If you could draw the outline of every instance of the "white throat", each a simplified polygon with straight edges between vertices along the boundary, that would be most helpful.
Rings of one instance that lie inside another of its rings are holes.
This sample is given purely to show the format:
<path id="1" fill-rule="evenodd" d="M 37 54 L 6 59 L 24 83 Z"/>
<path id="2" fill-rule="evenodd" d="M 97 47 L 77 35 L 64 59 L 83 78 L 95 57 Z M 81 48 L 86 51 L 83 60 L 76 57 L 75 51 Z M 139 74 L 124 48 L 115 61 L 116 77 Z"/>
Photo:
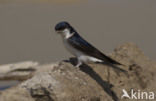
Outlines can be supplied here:
<path id="1" fill-rule="evenodd" d="M 61 32 L 61 36 L 65 39 L 67 39 L 74 35 L 74 33 L 70 33 L 69 29 L 65 29 Z"/>

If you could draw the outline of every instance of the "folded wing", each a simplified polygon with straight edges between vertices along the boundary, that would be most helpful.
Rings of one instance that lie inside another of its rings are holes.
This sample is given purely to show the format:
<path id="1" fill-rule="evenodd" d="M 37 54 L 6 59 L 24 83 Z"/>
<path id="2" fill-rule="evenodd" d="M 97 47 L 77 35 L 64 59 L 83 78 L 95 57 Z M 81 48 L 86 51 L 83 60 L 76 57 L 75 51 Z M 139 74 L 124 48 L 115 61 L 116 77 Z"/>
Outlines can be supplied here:
<path id="1" fill-rule="evenodd" d="M 104 61 L 104 62 L 108 62 L 112 64 L 122 65 L 120 63 L 116 61 L 105 55 L 97 49 L 90 44 L 77 34 L 75 34 L 75 35 L 71 37 L 68 39 L 68 43 L 75 48 L 88 55 L 89 56 L 91 56 Z"/>

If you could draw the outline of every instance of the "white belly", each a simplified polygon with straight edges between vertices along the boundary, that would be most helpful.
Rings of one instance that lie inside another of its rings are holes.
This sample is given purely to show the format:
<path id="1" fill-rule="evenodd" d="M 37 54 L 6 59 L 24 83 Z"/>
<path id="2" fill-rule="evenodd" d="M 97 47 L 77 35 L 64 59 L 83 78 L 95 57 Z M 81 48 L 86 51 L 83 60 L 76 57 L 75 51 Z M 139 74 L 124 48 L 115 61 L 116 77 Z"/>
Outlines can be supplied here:
<path id="1" fill-rule="evenodd" d="M 68 51 L 79 59 L 80 61 L 85 62 L 101 62 L 103 61 L 96 58 L 92 57 L 86 55 L 74 48 L 65 40 L 63 40 L 65 46 Z"/>

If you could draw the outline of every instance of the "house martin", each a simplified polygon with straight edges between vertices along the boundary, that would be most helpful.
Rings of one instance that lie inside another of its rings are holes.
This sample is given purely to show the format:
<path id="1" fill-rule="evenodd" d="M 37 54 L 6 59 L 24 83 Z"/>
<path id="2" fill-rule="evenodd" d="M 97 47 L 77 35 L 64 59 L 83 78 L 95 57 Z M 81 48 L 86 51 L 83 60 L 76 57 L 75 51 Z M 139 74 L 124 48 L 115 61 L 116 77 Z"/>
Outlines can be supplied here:
<path id="1" fill-rule="evenodd" d="M 78 62 L 76 66 L 77 67 L 81 66 L 83 63 L 94 62 L 98 62 L 103 63 L 103 62 L 114 65 L 121 65 L 120 63 L 107 56 L 101 52 L 99 50 L 89 43 L 79 35 L 77 31 L 67 22 L 64 21 L 59 23 L 55 25 L 55 31 L 62 36 L 63 42 L 68 51 L 72 54 L 77 57 Z"/>

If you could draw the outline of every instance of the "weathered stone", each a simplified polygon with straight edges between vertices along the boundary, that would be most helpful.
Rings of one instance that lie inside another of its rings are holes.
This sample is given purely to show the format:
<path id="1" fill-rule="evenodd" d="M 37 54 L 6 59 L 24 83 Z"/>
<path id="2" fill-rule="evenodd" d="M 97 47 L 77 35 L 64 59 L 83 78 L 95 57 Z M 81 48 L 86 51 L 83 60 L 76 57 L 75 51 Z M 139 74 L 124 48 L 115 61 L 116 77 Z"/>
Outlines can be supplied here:
<path id="1" fill-rule="evenodd" d="M 71 64 L 75 64 L 75 59 L 70 59 L 70 61 L 64 61 L 56 63 L 41 65 L 37 65 L 33 77 L 27 80 L 16 86 L 1 92 L 0 97 L 0 101 L 133 101 L 133 99 L 124 99 L 126 98 L 121 99 L 122 91 L 124 89 L 129 92 L 131 89 L 145 91 L 151 91 L 156 92 L 156 78 L 155 74 L 156 68 L 156 63 L 146 57 L 140 49 L 135 45 L 131 43 L 127 43 L 122 45 L 115 49 L 115 50 L 110 56 L 126 66 L 118 66 L 121 68 L 128 71 L 129 77 L 128 77 L 123 73 L 116 73 L 113 68 L 110 68 L 110 66 L 101 64 L 92 64 L 84 65 L 79 68 L 77 68 Z M 147 101 L 144 99 L 140 101 Z"/>

